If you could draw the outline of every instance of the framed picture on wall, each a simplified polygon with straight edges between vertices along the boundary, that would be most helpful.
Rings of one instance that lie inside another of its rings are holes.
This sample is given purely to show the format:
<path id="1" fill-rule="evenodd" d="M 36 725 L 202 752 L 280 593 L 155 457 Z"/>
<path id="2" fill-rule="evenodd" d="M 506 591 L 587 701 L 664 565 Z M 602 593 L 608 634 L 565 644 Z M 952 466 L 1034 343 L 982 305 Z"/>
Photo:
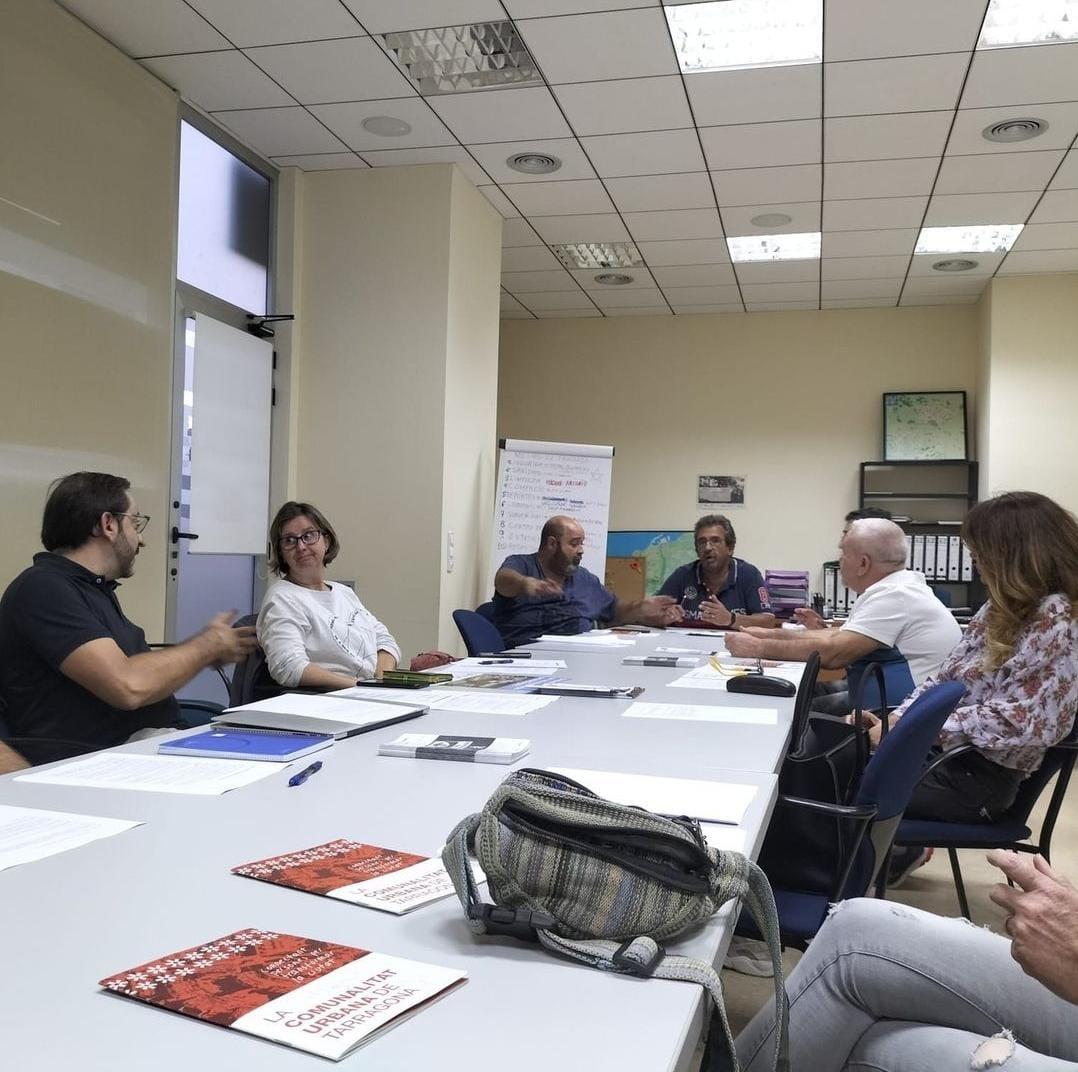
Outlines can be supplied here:
<path id="1" fill-rule="evenodd" d="M 883 424 L 884 430 L 883 461 L 964 461 L 968 459 L 968 441 L 965 391 L 927 391 L 923 392 L 889 392 L 883 394 Z"/>

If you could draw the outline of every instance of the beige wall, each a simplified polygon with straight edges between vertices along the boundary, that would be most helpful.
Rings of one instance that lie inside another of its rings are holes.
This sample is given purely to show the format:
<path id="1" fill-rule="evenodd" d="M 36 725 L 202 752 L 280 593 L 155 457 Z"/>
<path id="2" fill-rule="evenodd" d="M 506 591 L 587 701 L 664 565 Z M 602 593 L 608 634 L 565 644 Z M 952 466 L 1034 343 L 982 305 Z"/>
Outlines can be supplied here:
<path id="1" fill-rule="evenodd" d="M 474 607 L 486 597 L 481 588 L 486 574 L 492 523 L 495 462 L 498 362 L 501 219 L 462 173 L 454 169 L 451 193 L 450 246 L 442 479 L 443 485 L 442 552 L 445 556 L 447 535 L 452 531 L 455 550 L 454 572 L 442 571 L 438 639 L 439 649 L 463 654 L 459 634 L 451 618 L 452 609 Z"/>
<path id="2" fill-rule="evenodd" d="M 390 626 L 406 655 L 448 640 L 445 624 L 451 608 L 440 605 L 467 584 L 468 566 L 443 585 L 445 529 L 452 523 L 470 540 L 490 526 L 481 440 L 489 451 L 496 378 L 497 270 L 500 228 L 491 208 L 478 205 L 450 165 L 312 173 L 304 176 L 302 201 L 301 320 L 298 325 L 298 410 L 295 494 L 324 508 L 341 536 L 344 550 L 330 572 L 338 579 L 354 581 L 364 603 Z M 467 563 L 472 548 L 459 540 L 458 562 Z"/>
<path id="3" fill-rule="evenodd" d="M 0 178 L 0 272 L 0 305 L 4 382 L 0 397 L 0 499 L 4 504 L 4 539 L 0 547 L 0 583 L 5 584 L 39 551 L 38 534 L 46 485 L 55 477 L 79 469 L 109 470 L 130 477 L 140 510 L 153 516 L 136 577 L 122 587 L 125 610 L 156 641 L 163 634 L 171 424 L 173 263 L 177 153 L 177 101 L 172 92 L 54 4 L 33 0 L 6 0 L 0 7 Z"/>
<path id="4" fill-rule="evenodd" d="M 1073 511 L 1078 511 L 1078 332 L 1078 274 L 995 278 L 990 297 L 990 351 L 987 364 L 991 403 L 987 419 L 988 479 L 981 484 L 983 496 L 1007 490 L 1030 489 L 1050 496 Z"/>
<path id="5" fill-rule="evenodd" d="M 834 558 L 843 514 L 858 504 L 858 463 L 881 456 L 883 391 L 907 389 L 966 389 L 973 409 L 977 359 L 977 310 L 972 306 L 726 315 L 502 322 L 498 435 L 531 439 L 612 444 L 616 447 L 610 523 L 613 529 L 689 529 L 700 514 L 695 501 L 696 477 L 705 473 L 747 475 L 746 505 L 728 509 L 738 536 L 738 552 L 761 568 L 808 569 L 818 586 L 822 561 Z"/>
<path id="6" fill-rule="evenodd" d="M 978 324 L 977 384 L 978 388 L 978 417 L 975 430 L 975 455 L 979 460 L 979 481 L 978 498 L 986 498 L 989 493 L 987 489 L 991 486 L 991 451 L 989 447 L 989 431 L 991 423 L 992 398 L 991 369 L 992 337 L 992 284 L 988 284 L 977 304 Z"/>

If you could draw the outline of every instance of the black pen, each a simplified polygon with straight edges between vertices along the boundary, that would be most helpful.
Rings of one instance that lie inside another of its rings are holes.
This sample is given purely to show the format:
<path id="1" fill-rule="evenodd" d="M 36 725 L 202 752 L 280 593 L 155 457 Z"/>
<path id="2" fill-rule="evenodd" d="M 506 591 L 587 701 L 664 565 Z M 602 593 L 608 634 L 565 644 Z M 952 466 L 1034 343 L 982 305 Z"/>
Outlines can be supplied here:
<path id="1" fill-rule="evenodd" d="M 514 662 L 514 660 L 510 658 L 499 658 L 495 659 L 479 659 L 479 665 L 510 664 Z"/>
<path id="2" fill-rule="evenodd" d="M 308 767 L 290 777 L 288 783 L 289 787 L 295 787 L 303 784 L 313 775 L 322 769 L 323 763 L 320 761 L 315 761 Z"/>

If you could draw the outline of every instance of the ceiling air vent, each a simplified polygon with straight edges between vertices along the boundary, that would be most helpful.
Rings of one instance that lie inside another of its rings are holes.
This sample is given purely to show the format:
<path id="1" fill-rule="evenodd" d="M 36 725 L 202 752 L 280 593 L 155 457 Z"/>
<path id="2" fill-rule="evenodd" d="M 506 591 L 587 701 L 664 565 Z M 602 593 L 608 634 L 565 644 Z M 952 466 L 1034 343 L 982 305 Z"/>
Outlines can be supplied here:
<path id="1" fill-rule="evenodd" d="M 972 270 L 977 267 L 978 262 L 974 260 L 962 258 L 954 258 L 937 261 L 932 266 L 933 270 L 944 272 L 959 272 Z"/>
<path id="2" fill-rule="evenodd" d="M 534 152 L 524 152 L 507 158 L 506 163 L 512 170 L 531 175 L 540 175 L 552 173 L 560 169 L 562 165 L 561 160 L 553 155 Z"/>
<path id="3" fill-rule="evenodd" d="M 608 272 L 599 274 L 594 277 L 595 282 L 605 285 L 615 286 L 626 285 L 632 283 L 635 277 L 627 274 Z"/>
<path id="4" fill-rule="evenodd" d="M 983 137 L 988 141 L 1007 143 L 1023 141 L 1037 137 L 1048 129 L 1048 122 L 1035 118 L 1017 118 L 999 122 L 986 127 L 982 132 Z"/>

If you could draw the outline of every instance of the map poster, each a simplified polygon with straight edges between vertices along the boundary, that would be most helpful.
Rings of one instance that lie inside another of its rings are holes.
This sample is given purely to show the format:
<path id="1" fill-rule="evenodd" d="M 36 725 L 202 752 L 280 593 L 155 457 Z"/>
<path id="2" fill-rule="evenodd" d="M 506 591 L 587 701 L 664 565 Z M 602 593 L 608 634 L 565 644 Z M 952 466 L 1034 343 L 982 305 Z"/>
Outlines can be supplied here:
<path id="1" fill-rule="evenodd" d="M 607 557 L 611 558 L 636 560 L 634 570 L 642 560 L 644 568 L 644 596 L 654 596 L 668 576 L 678 567 L 695 560 L 696 556 L 692 531 L 671 530 L 633 530 L 629 531 L 610 531 L 607 537 Z"/>
<path id="2" fill-rule="evenodd" d="M 966 395 L 964 391 L 931 391 L 927 392 L 892 392 L 883 394 L 884 426 L 884 461 L 951 461 L 967 459 Z"/>

